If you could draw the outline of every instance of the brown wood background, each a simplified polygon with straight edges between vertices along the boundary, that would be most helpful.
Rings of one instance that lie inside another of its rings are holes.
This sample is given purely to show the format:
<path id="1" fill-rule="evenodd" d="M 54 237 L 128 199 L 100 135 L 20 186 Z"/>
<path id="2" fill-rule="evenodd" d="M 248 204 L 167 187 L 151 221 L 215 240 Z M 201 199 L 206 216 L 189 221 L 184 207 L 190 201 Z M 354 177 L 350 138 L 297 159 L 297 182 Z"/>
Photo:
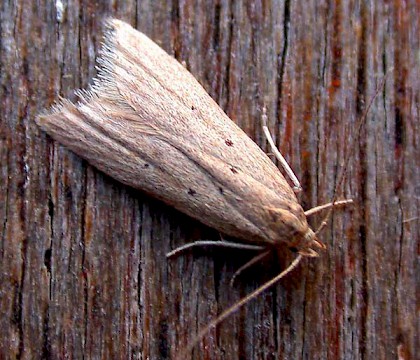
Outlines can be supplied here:
<path id="1" fill-rule="evenodd" d="M 341 194 L 356 201 L 353 207 L 337 211 L 322 238 L 329 248 L 319 259 L 305 260 L 297 271 L 211 332 L 191 355 L 197 359 L 414 359 L 418 353 L 419 314 L 420 118 L 420 6 L 418 0 L 396 1 L 279 1 L 183 1 L 31 1 L 1 1 L 0 230 L 0 359 L 68 358 L 73 359 L 172 359 L 203 325 L 235 301 L 284 267 L 272 259 L 247 271 L 231 289 L 228 282 L 236 269 L 252 256 L 249 252 L 198 250 L 167 262 L 164 254 L 177 246 L 198 239 L 219 239 L 218 233 L 158 202 L 107 177 L 41 132 L 34 123 L 35 116 L 60 96 L 74 98 L 73 90 L 87 85 L 95 73 L 94 60 L 101 40 L 103 19 L 110 16 L 126 20 L 151 37 L 188 67 L 225 111 L 264 149 L 268 149 L 260 127 L 260 108 L 266 103 L 272 130 L 281 149 L 303 183 L 304 191 L 299 198 L 306 209 L 325 202 L 331 197 L 342 161 L 349 152 L 353 153 Z M 351 146 L 356 124 L 384 73 L 393 67 L 385 87 L 375 101 L 357 145 Z M 321 218 L 310 219 L 315 227 Z"/>

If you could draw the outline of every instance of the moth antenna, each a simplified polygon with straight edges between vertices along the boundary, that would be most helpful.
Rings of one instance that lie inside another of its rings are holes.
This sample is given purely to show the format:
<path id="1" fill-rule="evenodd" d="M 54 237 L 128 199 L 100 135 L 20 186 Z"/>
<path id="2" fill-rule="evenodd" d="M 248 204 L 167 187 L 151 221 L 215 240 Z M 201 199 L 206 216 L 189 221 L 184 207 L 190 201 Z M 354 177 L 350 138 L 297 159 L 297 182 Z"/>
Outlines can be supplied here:
<path id="1" fill-rule="evenodd" d="M 327 213 L 315 233 L 317 234 L 326 226 L 328 221 L 337 202 L 338 193 L 338 189 L 340 188 L 346 177 L 346 173 L 349 162 L 352 155 L 351 150 L 345 157 L 344 165 L 338 181 L 334 189 L 333 195 Z M 374 101 L 378 96 L 384 87 L 388 76 L 393 69 L 391 67 L 385 74 L 381 82 L 377 87 L 374 94 L 370 100 L 363 114 L 358 123 L 356 131 L 356 135 L 352 141 L 350 149 L 353 149 L 356 145 L 356 143 L 360 136 L 361 130 L 364 124 L 372 106 Z"/>
<path id="2" fill-rule="evenodd" d="M 280 163 L 294 185 L 293 190 L 298 193 L 302 190 L 301 184 L 291 168 L 276 146 L 270 132 L 267 123 L 267 119 L 266 108 L 267 107 L 263 106 L 261 119 L 262 121 L 262 128 L 265 136 L 272 150 L 274 155 Z"/>
<path id="3" fill-rule="evenodd" d="M 197 334 L 197 335 L 177 357 L 177 359 L 183 359 L 187 358 L 187 355 L 209 331 L 215 327 L 243 306 L 260 295 L 263 292 L 269 288 L 274 285 L 289 273 L 297 267 L 301 260 L 302 260 L 303 256 L 299 254 L 288 267 L 279 274 L 252 292 L 234 304 L 213 320 Z"/>

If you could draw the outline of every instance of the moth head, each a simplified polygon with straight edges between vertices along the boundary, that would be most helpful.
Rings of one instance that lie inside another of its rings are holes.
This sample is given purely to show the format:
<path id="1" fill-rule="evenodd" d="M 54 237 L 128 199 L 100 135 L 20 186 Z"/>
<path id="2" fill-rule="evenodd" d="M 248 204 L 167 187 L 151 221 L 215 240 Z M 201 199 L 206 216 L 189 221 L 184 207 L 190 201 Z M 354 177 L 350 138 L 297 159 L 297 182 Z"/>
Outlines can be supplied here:
<path id="1" fill-rule="evenodd" d="M 276 243 L 286 244 L 291 251 L 296 252 L 304 256 L 313 257 L 319 256 L 315 249 L 324 249 L 325 245 L 318 241 L 317 237 L 313 230 L 309 226 L 306 217 L 302 208 L 298 203 L 293 203 L 281 208 L 270 208 L 269 212 L 271 220 L 270 225 L 270 229 L 272 233 L 272 238 L 274 238 Z"/>

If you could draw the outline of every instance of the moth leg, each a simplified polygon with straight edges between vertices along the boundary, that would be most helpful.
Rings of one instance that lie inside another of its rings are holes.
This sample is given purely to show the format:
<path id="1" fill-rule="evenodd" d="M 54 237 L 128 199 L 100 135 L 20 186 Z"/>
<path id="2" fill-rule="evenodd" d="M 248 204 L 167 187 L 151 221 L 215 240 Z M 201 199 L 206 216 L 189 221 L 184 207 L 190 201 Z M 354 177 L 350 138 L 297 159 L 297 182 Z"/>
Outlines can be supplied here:
<path id="1" fill-rule="evenodd" d="M 307 216 L 310 216 L 323 210 L 328 209 L 332 207 L 345 205 L 353 203 L 353 200 L 351 199 L 345 199 L 347 200 L 343 200 L 337 201 L 333 203 L 327 203 L 323 205 L 317 206 L 306 211 L 303 213 Z"/>
<path id="2" fill-rule="evenodd" d="M 291 180 L 294 186 L 293 189 L 296 192 L 301 192 L 302 188 L 298 179 L 291 168 L 278 149 L 275 144 L 270 132 L 268 128 L 267 121 L 266 108 L 264 105 L 262 115 L 262 128 L 265 136 L 275 156 L 279 161 L 285 171 Z"/>
<path id="3" fill-rule="evenodd" d="M 270 251 L 266 251 L 264 252 L 263 252 L 254 257 L 242 266 L 236 271 L 232 277 L 230 283 L 230 285 L 232 288 L 236 279 L 243 271 L 252 266 L 256 263 L 260 261 L 270 253 Z"/>
<path id="4" fill-rule="evenodd" d="M 169 258 L 178 255 L 186 250 L 194 247 L 205 246 L 213 246 L 226 247 L 247 250 L 260 250 L 264 249 L 264 247 L 253 245 L 238 243 L 227 241 L 200 240 L 202 241 L 197 241 L 183 245 L 173 250 L 166 254 L 166 257 Z"/>

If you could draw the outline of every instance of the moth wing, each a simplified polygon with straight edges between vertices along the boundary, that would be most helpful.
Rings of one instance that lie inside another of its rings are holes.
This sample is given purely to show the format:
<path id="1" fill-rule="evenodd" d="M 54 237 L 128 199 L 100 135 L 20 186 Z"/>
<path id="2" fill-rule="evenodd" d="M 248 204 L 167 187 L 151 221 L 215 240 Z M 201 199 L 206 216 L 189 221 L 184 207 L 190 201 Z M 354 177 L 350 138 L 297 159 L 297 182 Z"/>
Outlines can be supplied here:
<path id="1" fill-rule="evenodd" d="M 197 219 L 227 234 L 250 240 L 266 242 L 274 236 L 267 231 L 267 209 L 287 206 L 298 203 L 294 193 L 277 168 L 255 143 L 235 124 L 226 115 L 191 74 L 180 64 L 146 36 L 121 21 L 111 20 L 98 62 L 100 66 L 98 75 L 89 91 L 81 92 L 81 101 L 76 104 L 64 101 L 56 107 L 52 113 L 41 115 L 37 120 L 38 124 L 53 137 L 106 173 L 126 184 L 145 191 Z"/>

